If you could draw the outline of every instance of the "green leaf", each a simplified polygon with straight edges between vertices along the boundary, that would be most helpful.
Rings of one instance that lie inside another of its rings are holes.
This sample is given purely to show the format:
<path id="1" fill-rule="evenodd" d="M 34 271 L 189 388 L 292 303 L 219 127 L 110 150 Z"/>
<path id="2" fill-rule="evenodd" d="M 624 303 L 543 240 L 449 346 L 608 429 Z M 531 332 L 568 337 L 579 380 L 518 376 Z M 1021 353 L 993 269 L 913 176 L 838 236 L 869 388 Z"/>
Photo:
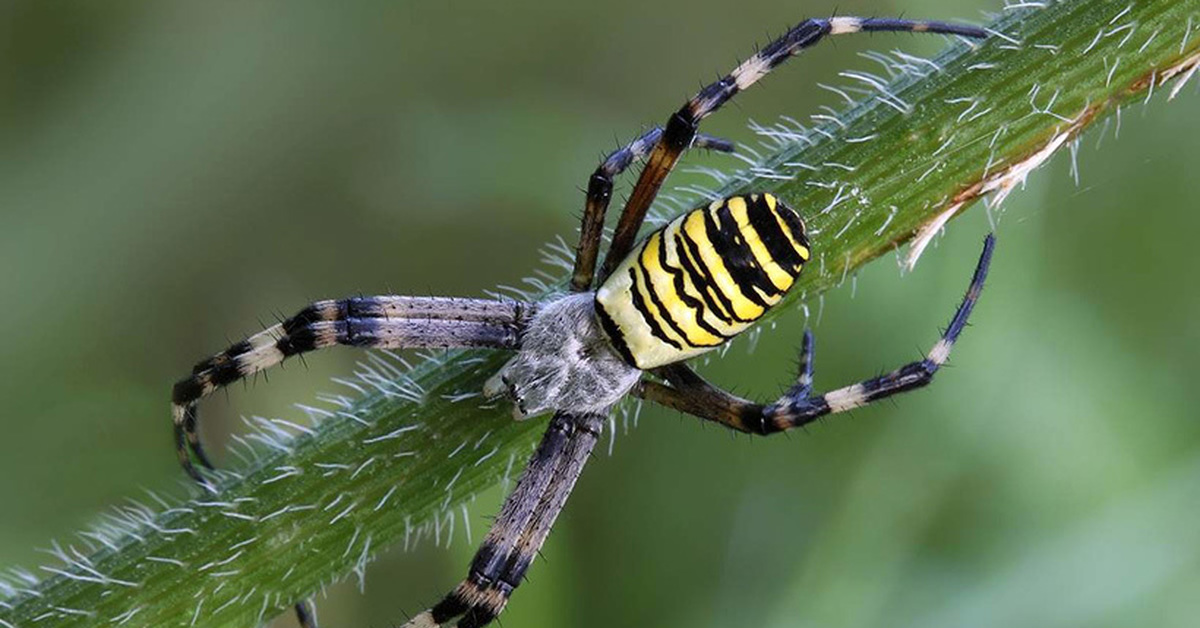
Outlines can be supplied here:
<path id="1" fill-rule="evenodd" d="M 388 356 L 376 355 L 363 364 L 342 397 L 322 399 L 316 428 L 259 420 L 244 467 L 223 474 L 219 493 L 178 504 L 131 504 L 106 515 L 98 528 L 81 536 L 81 548 L 63 548 L 43 579 L 17 576 L 0 585 L 0 626 L 62 625 L 246 626 L 264 620 L 329 583 L 358 574 L 376 551 L 423 537 L 442 538 L 463 524 L 462 502 L 504 478 L 515 478 L 541 431 L 543 421 L 513 422 L 507 408 L 484 405 L 476 393 L 504 356 L 467 351 L 438 354 L 411 368 Z M 1075 1 L 1009 10 L 989 27 L 997 34 L 984 42 L 957 42 L 932 61 L 894 54 L 877 56 L 889 77 L 852 74 L 845 110 L 816 129 L 787 123 L 761 130 L 768 145 L 749 170 L 719 175 L 718 196 L 746 191 L 774 191 L 806 215 L 817 257 L 788 301 L 810 299 L 837 284 L 857 267 L 917 237 L 906 258 L 914 262 L 923 243 L 953 217 L 990 193 L 996 203 L 1038 166 L 1130 99 L 1168 93 L 1200 64 L 1200 39 L 1191 37 L 1200 13 L 1200 0 L 1148 0 L 1133 3 Z M 659 204 L 668 213 L 687 208 L 689 202 Z"/>

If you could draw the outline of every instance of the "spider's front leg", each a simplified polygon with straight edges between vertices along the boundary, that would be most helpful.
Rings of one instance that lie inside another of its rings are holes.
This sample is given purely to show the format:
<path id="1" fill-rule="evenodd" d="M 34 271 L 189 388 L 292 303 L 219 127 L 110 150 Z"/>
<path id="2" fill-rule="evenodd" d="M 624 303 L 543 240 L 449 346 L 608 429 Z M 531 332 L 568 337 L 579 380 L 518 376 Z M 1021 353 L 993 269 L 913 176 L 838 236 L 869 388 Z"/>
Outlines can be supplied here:
<path id="1" fill-rule="evenodd" d="M 605 217 L 611 198 L 615 178 L 623 172 L 637 159 L 644 157 L 658 142 L 662 135 L 662 128 L 655 127 L 624 147 L 617 150 L 606 157 L 589 178 L 585 206 L 570 286 L 571 292 L 586 292 L 591 288 L 603 232 Z M 733 142 L 699 133 L 691 143 L 692 147 L 727 153 L 735 152 Z"/>
<path id="2" fill-rule="evenodd" d="M 602 414 L 572 414 L 559 412 L 553 417 L 540 443 L 471 563 L 468 576 L 439 603 L 410 620 L 401 628 L 436 628 L 456 619 L 458 628 L 478 628 L 492 621 L 504 608 L 512 592 L 521 582 L 528 567 L 540 549 L 582 470 L 600 434 L 605 418 Z"/>
<path id="3" fill-rule="evenodd" d="M 986 38 L 989 32 L 981 28 L 944 22 L 883 18 L 833 17 L 804 20 L 765 46 L 723 78 L 704 87 L 670 117 L 660 138 L 647 158 L 646 163 L 619 219 L 600 274 L 600 280 L 605 280 L 632 249 L 645 215 L 667 176 L 674 168 L 685 149 L 692 144 L 701 121 L 716 111 L 740 92 L 752 86 L 786 60 L 830 35 L 883 31 L 944 34 L 975 38 Z"/>
<path id="4" fill-rule="evenodd" d="M 672 364 L 655 370 L 668 384 L 644 380 L 633 392 L 641 398 L 747 433 L 766 435 L 781 432 L 805 425 L 824 415 L 846 411 L 929 384 L 937 371 L 946 361 L 983 288 L 995 243 L 994 235 L 988 235 L 969 288 L 944 334 L 925 358 L 878 377 L 822 394 L 812 395 L 813 361 L 813 338 L 810 331 L 805 332 L 801 353 L 800 374 L 796 384 L 774 403 L 765 405 L 737 397 L 710 384 L 683 363 Z"/>
<path id="5" fill-rule="evenodd" d="M 513 350 L 519 348 L 521 328 L 533 306 L 524 303 L 474 299 L 430 297 L 376 296 L 314 302 L 293 316 L 232 346 L 195 366 L 192 373 L 175 384 L 172 395 L 172 408 L 176 448 L 180 463 L 189 476 L 205 486 L 210 485 L 193 463 L 192 456 L 204 467 L 214 468 L 198 439 L 196 404 L 200 399 L 223 387 L 280 363 L 289 357 L 337 345 L 371 348 L 427 348 L 476 347 Z"/>

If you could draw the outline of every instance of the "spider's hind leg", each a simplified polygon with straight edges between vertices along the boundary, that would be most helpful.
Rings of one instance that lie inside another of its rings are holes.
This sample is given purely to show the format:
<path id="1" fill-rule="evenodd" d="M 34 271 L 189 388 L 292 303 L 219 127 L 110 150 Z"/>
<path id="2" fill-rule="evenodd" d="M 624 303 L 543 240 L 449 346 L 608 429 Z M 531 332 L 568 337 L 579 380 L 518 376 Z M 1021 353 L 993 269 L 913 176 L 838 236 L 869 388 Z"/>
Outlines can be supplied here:
<path id="1" fill-rule="evenodd" d="M 602 415 L 557 413 L 551 421 L 544 436 L 471 563 L 468 576 L 436 605 L 414 617 L 401 628 L 439 628 L 457 619 L 457 628 L 479 628 L 489 623 L 502 612 L 513 590 L 521 583 L 528 568 L 543 544 L 595 445 L 606 417 Z"/>
<path id="2" fill-rule="evenodd" d="M 640 397 L 704 419 L 713 421 L 742 432 L 765 435 L 781 432 L 805 425 L 824 415 L 846 411 L 929 384 L 940 367 L 948 360 L 951 349 L 965 326 L 983 288 L 995 243 L 994 235 L 988 235 L 969 287 L 950 324 L 926 357 L 903 366 L 889 373 L 822 394 L 812 395 L 813 343 L 811 332 L 806 332 L 800 359 L 800 374 L 795 385 L 774 403 L 766 405 L 740 398 L 713 386 L 684 364 L 676 363 L 654 370 L 667 384 L 644 380 L 633 392 Z"/>

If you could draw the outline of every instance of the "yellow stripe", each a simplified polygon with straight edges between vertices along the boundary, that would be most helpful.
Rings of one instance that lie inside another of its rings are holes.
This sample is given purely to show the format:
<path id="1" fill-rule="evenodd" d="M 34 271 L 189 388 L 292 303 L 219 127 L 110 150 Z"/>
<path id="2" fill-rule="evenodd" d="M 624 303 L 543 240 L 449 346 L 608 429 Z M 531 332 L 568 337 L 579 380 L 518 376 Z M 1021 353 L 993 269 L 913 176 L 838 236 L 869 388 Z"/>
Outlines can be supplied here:
<path id="1" fill-rule="evenodd" d="M 681 338 L 664 317 L 664 313 L 660 311 L 654 301 L 651 291 L 658 293 L 653 285 L 645 281 L 642 269 L 645 262 L 645 255 L 643 255 L 632 266 L 638 278 L 631 287 L 632 290 L 638 290 L 642 298 L 643 304 L 662 332 L 673 340 L 682 344 L 689 344 L 686 338 Z M 654 232 L 647 241 L 644 249 L 657 248 L 660 236 L 660 232 Z"/>
<path id="2" fill-rule="evenodd" d="M 733 313 L 727 310 L 719 295 L 715 286 L 710 282 L 702 280 L 697 284 L 685 270 L 685 276 L 689 289 L 688 294 L 699 299 L 705 304 L 704 308 L 707 315 L 706 319 L 715 327 L 728 335 L 737 334 L 745 328 L 745 324 L 734 321 L 726 322 L 725 319 L 733 318 Z M 672 229 L 668 253 L 674 252 L 674 256 L 668 259 L 682 269 L 684 257 L 691 267 L 704 269 L 701 261 L 694 258 L 689 248 L 685 246 L 681 247 L 677 245 L 675 238 L 682 230 L 682 226 L 688 214 L 681 216 L 672 223 Z"/>
<path id="3" fill-rule="evenodd" d="M 712 287 L 720 291 L 732 305 L 736 317 L 743 320 L 753 320 L 762 316 L 765 310 L 745 297 L 728 271 L 723 261 L 707 237 L 705 226 L 705 211 L 694 211 L 686 216 L 683 226 L 684 234 L 697 244 L 702 258 L 702 262 L 707 268 L 716 285 Z"/>
<path id="4" fill-rule="evenodd" d="M 655 233 L 649 239 L 642 252 L 640 262 L 652 279 L 654 290 L 663 306 L 672 319 L 685 334 L 685 343 L 693 347 L 712 346 L 720 344 L 723 340 L 700 327 L 696 320 L 696 311 L 683 302 L 675 288 L 672 275 L 665 270 L 660 263 L 659 256 L 663 241 L 659 233 Z M 663 321 L 665 327 L 667 322 Z"/>
<path id="5" fill-rule="evenodd" d="M 735 321 L 727 322 L 721 316 L 729 317 L 730 313 L 723 309 L 718 297 L 714 294 L 711 298 L 715 303 L 717 309 L 710 307 L 703 292 L 710 284 L 696 285 L 690 273 L 684 271 L 685 292 L 690 297 L 701 302 L 704 320 L 714 329 L 728 337 L 743 331 L 746 326 Z M 664 241 L 667 263 L 676 268 L 683 269 L 683 261 L 681 257 L 687 255 L 693 266 L 700 265 L 696 260 L 692 260 L 687 250 L 680 250 L 675 240 L 686 214 L 671 222 L 664 231 Z"/>

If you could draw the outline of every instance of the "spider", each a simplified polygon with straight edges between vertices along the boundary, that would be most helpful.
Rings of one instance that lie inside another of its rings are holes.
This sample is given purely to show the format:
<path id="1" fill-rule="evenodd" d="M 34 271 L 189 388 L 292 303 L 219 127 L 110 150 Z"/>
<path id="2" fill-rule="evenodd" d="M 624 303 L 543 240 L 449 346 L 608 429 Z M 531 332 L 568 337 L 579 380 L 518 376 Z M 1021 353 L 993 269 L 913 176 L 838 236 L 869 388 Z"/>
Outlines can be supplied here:
<path id="1" fill-rule="evenodd" d="M 337 345 L 372 348 L 485 348 L 516 353 L 485 385 L 484 396 L 511 400 L 517 419 L 552 413 L 545 434 L 472 561 L 467 576 L 445 598 L 404 625 L 409 628 L 432 628 L 456 620 L 459 628 L 475 628 L 489 623 L 502 611 L 550 531 L 593 448 L 612 407 L 629 394 L 747 433 L 767 435 L 803 426 L 819 418 L 926 385 L 948 357 L 982 290 L 995 241 L 988 235 L 967 292 L 944 333 L 925 358 L 878 377 L 822 394 L 813 393 L 813 335 L 804 332 L 798 380 L 779 400 L 766 405 L 742 399 L 707 383 L 685 361 L 717 347 L 748 328 L 786 293 L 812 255 L 803 220 L 785 201 L 765 192 L 733 196 L 687 212 L 638 241 L 637 233 L 666 176 L 689 147 L 731 152 L 730 142 L 697 133 L 699 122 L 789 58 L 829 35 L 896 30 L 986 38 L 985 29 L 951 23 L 879 18 L 835 17 L 802 21 L 715 82 L 703 88 L 665 123 L 608 156 L 590 177 L 569 292 L 536 303 L 445 297 L 376 296 L 317 301 L 289 318 L 201 362 L 174 386 L 172 411 L 177 455 L 187 475 L 214 491 L 197 465 L 213 468 L 198 437 L 196 403 L 214 391 L 302 353 Z M 614 179 L 638 159 L 645 159 L 641 173 L 623 209 L 597 276 L 596 266 Z M 316 627 L 310 603 L 301 599 L 294 605 L 302 626 Z"/>

